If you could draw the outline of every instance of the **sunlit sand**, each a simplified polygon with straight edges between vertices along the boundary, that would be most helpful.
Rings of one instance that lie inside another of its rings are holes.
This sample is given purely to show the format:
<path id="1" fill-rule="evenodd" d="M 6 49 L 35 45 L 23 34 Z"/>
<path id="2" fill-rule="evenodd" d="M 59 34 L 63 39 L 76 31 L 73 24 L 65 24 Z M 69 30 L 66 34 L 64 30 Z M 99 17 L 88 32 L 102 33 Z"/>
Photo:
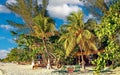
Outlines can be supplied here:
<path id="1" fill-rule="evenodd" d="M 36 69 L 32 69 L 32 66 L 30 65 L 21 65 L 10 63 L 0 63 L 0 75 L 68 75 L 68 73 L 58 73 L 57 70 L 53 69 L 40 68 L 40 67 Z M 120 75 L 120 67 L 116 68 L 115 70 L 108 72 L 104 72 L 99 75 Z M 79 72 L 75 72 L 70 74 L 71 75 L 93 75 L 93 73 L 91 72 L 85 73 Z M 90 70 L 91 68 L 92 67 L 88 67 L 86 68 Z"/>

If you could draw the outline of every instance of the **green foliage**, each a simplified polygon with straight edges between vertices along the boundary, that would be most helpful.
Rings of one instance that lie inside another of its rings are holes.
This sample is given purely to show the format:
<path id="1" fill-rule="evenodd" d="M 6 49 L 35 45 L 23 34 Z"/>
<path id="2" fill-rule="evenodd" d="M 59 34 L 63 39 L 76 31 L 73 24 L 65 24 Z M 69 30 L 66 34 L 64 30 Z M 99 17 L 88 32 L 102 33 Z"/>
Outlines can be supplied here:
<path id="1" fill-rule="evenodd" d="M 97 27 L 98 26 L 96 20 L 91 18 L 90 20 L 89 18 L 85 24 L 85 29 L 87 29 L 94 34 L 95 34 L 95 31 L 94 31 Z"/>
<path id="2" fill-rule="evenodd" d="M 27 27 L 32 28 L 32 25 L 34 25 L 34 22 L 32 20 L 33 17 L 39 14 L 38 8 L 39 9 L 38 3 L 34 2 L 37 0 L 32 1 L 34 0 L 16 0 L 17 2 L 17 4 L 13 3 L 14 4 L 6 4 L 7 8 L 19 15 L 23 18 L 26 24 L 26 26 L 29 26 Z M 36 10 L 37 10 L 37 11 L 36 12 Z"/>
<path id="3" fill-rule="evenodd" d="M 97 65 L 95 69 L 97 73 L 98 72 L 99 72 L 104 69 L 106 65 L 105 61 L 110 60 L 113 62 L 112 65 L 114 67 L 118 65 L 120 57 L 120 49 L 119 40 L 117 39 L 119 39 L 118 35 L 119 37 L 120 27 L 120 16 L 119 12 L 120 6 L 120 2 L 118 2 L 112 6 L 108 12 L 106 12 L 106 13 L 102 19 L 102 20 L 99 26 L 96 30 L 96 34 L 100 40 L 104 40 L 105 41 L 106 39 L 107 43 L 106 41 L 107 45 L 103 48 L 105 49 L 103 53 L 100 53 L 98 58 L 94 61 L 94 65 L 95 64 Z"/>
<path id="4" fill-rule="evenodd" d="M 92 63 L 96 65 L 95 69 L 94 67 L 96 73 L 101 73 L 99 72 L 103 71 L 107 64 L 107 60 L 112 60 L 110 61 L 114 62 L 111 66 L 115 68 L 116 67 L 118 67 L 116 66 L 120 64 L 118 64 L 120 57 L 120 46 L 113 41 L 109 41 L 111 42 L 108 42 L 108 45 L 105 49 L 104 53 L 99 53 L 98 55 L 99 57 L 92 62 Z"/>
<path id="5" fill-rule="evenodd" d="M 67 25 L 63 25 L 61 28 L 63 29 L 61 30 L 64 30 L 61 37 L 60 37 L 59 41 L 60 41 L 64 42 L 63 46 L 64 44 L 64 48 L 66 51 L 66 56 L 69 56 L 72 51 L 74 51 L 74 48 L 79 45 L 80 50 L 86 51 L 89 50 L 94 49 L 92 50 L 97 50 L 97 49 L 94 43 L 94 40 L 92 40 L 94 36 L 87 28 L 87 24 L 84 24 L 83 19 L 83 15 L 81 11 L 79 11 L 76 13 L 74 12 L 70 14 L 67 18 L 68 19 L 68 23 Z"/>
<path id="6" fill-rule="evenodd" d="M 42 54 L 42 51 L 39 46 L 41 45 L 42 48 L 41 41 L 42 43 L 42 40 L 34 36 L 28 35 L 20 35 L 19 39 L 17 40 L 18 46 L 22 49 L 27 49 L 29 51 L 29 55 L 32 57 L 34 57 L 36 53 L 40 52 L 40 50 Z"/>
<path id="7" fill-rule="evenodd" d="M 105 60 L 106 59 L 111 60 L 113 61 L 115 61 L 118 62 L 115 60 L 119 60 L 120 56 L 120 48 L 119 44 L 113 41 L 109 41 L 111 42 L 108 42 L 108 45 L 105 50 L 106 56 Z"/>
<path id="8" fill-rule="evenodd" d="M 106 13 L 103 17 L 101 23 L 98 28 L 97 30 L 96 28 L 96 33 L 98 37 L 102 39 L 102 37 L 103 39 L 105 35 L 106 36 L 111 39 L 113 39 L 119 30 L 120 26 L 120 24 L 119 26 L 120 22 L 119 23 L 120 20 L 119 8 L 120 10 L 119 6 L 120 8 L 119 3 L 120 2 L 117 3 L 111 7 L 109 11 L 107 12 Z"/>
<path id="9" fill-rule="evenodd" d="M 104 57 L 104 55 L 99 53 L 99 55 L 98 53 L 99 57 L 93 61 L 92 60 L 92 64 L 96 65 L 96 67 L 94 69 L 96 74 L 100 73 L 103 68 L 105 68 L 106 64 Z"/>
<path id="10" fill-rule="evenodd" d="M 55 27 L 55 25 L 53 21 L 50 17 L 43 17 L 41 14 L 37 16 L 32 20 L 35 22 L 35 26 L 33 26 L 34 30 L 34 34 L 33 32 L 34 36 L 36 36 L 43 39 L 43 38 L 47 38 L 53 35 L 54 35 Z"/>
<path id="11" fill-rule="evenodd" d="M 13 34 L 18 36 L 19 37 L 15 40 L 18 44 L 18 48 L 16 48 L 12 49 L 8 56 L 4 61 L 30 61 L 32 60 L 31 57 L 34 57 L 36 53 L 44 53 L 44 55 L 46 55 L 48 59 L 53 55 L 59 63 L 59 61 L 68 64 L 72 64 L 73 60 L 74 56 L 73 58 L 74 51 L 76 51 L 80 50 L 85 52 L 89 50 L 97 50 L 95 41 L 95 37 L 94 34 L 96 34 L 100 41 L 101 40 L 106 44 L 105 46 L 105 50 L 103 53 L 99 53 L 99 57 L 92 63 L 97 65 L 96 66 L 95 70 L 98 74 L 102 69 L 106 67 L 106 60 L 110 60 L 114 62 L 113 67 L 117 65 L 115 64 L 119 61 L 120 55 L 120 47 L 118 43 L 117 42 L 118 35 L 120 30 L 120 16 L 119 12 L 120 8 L 120 4 L 119 2 L 111 7 L 109 11 L 104 14 L 104 16 L 99 26 L 96 26 L 97 24 L 94 20 L 90 19 L 85 23 L 83 21 L 83 15 L 81 11 L 71 13 L 67 18 L 68 24 L 61 27 L 61 34 L 60 39 L 59 37 L 55 37 L 56 31 L 55 25 L 52 19 L 46 14 L 46 10 L 48 2 L 47 0 L 43 0 L 43 7 L 39 7 L 37 0 L 17 0 L 18 3 L 16 4 L 7 4 L 7 7 L 11 10 L 18 14 L 24 19 L 25 23 L 26 24 L 21 24 L 10 21 L 8 21 L 9 23 L 18 28 L 18 29 L 23 31 L 22 35 L 20 32 L 11 31 Z M 103 0 L 98 0 L 98 2 L 96 2 L 94 6 L 98 6 L 101 10 L 104 10 L 104 8 L 99 4 L 105 5 L 104 4 Z M 25 28 L 28 28 L 28 33 L 30 34 L 26 34 L 26 32 Z M 66 59 L 65 58 L 66 55 L 69 59 L 70 60 Z M 95 27 L 97 29 L 94 31 Z M 58 40 L 59 39 L 59 43 L 57 42 Z M 75 47 L 79 47 L 79 49 L 77 48 Z M 84 61 L 83 58 L 82 61 Z M 63 43 L 63 47 L 62 45 Z"/>
<path id="12" fill-rule="evenodd" d="M 34 27 L 33 25 L 34 33 L 32 33 L 32 35 L 42 40 L 41 46 L 44 53 L 43 54 L 47 57 L 44 59 L 50 60 L 50 58 L 52 55 L 51 51 L 52 53 L 52 49 L 53 45 L 51 43 L 49 38 L 55 35 L 55 31 L 56 31 L 54 22 L 53 21 L 50 17 L 42 16 L 44 15 L 40 14 L 34 18 L 33 19 L 33 20 L 35 23 Z M 50 64 L 50 62 L 47 63 Z"/>
<path id="13" fill-rule="evenodd" d="M 18 43 L 18 48 L 21 49 L 22 52 L 18 56 L 22 57 L 18 59 L 20 59 L 20 61 L 27 60 L 27 58 L 31 57 L 31 58 L 35 56 L 36 53 L 45 53 L 46 50 L 46 54 L 45 55 L 49 56 L 49 54 L 47 53 L 49 53 L 48 49 L 50 48 L 50 50 L 51 50 L 49 38 L 50 37 L 53 35 L 54 35 L 55 27 L 53 20 L 49 17 L 48 17 L 46 9 L 48 4 L 48 1 L 46 0 L 41 1 L 43 2 L 42 5 L 38 5 L 38 4 L 37 0 L 16 0 L 17 2 L 17 4 L 6 4 L 6 5 L 8 8 L 9 9 L 22 17 L 25 22 L 26 23 L 22 24 L 16 23 L 12 21 L 9 21 L 7 22 L 17 28 L 17 31 L 12 31 L 10 32 L 14 33 L 12 34 L 17 36 L 16 42 Z M 23 31 L 22 32 L 22 33 L 18 31 L 19 30 Z M 28 28 L 28 30 L 25 29 Z M 28 31 L 27 33 L 25 32 Z"/>
<path id="14" fill-rule="evenodd" d="M 15 49 L 12 49 L 8 55 L 9 61 L 19 61 L 20 49 L 19 51 L 16 47 Z"/>
<path id="15" fill-rule="evenodd" d="M 74 12 L 72 13 L 67 17 L 68 23 L 67 25 L 63 25 L 61 28 L 62 31 L 63 29 L 62 35 L 60 37 L 59 41 L 63 42 L 63 46 L 65 51 L 66 51 L 66 57 L 65 55 L 66 59 L 68 56 L 71 60 L 69 61 L 70 62 L 72 61 L 73 63 L 72 59 L 74 58 L 70 55 L 74 54 L 75 50 L 76 52 L 75 48 L 78 47 L 80 48 L 76 51 L 80 50 L 82 52 L 86 52 L 90 50 L 97 50 L 97 48 L 95 44 L 95 40 L 93 40 L 94 38 L 94 34 L 92 34 L 92 32 L 88 29 L 87 28 L 87 24 L 83 22 L 83 15 L 81 11 L 80 10 L 76 13 Z M 81 53 L 82 64 L 82 68 L 85 69 L 84 60 L 83 56 Z M 91 23 L 92 25 L 92 22 Z"/>
<path id="16" fill-rule="evenodd" d="M 53 53 L 55 56 L 56 60 L 56 64 L 60 63 L 65 61 L 65 52 L 61 44 L 59 43 L 60 44 L 56 43 L 54 45 L 54 49 Z"/>
<path id="17" fill-rule="evenodd" d="M 15 62 L 26 61 L 31 61 L 31 58 L 30 53 L 28 49 L 22 49 L 24 50 L 21 49 L 15 48 L 11 50 L 10 53 L 8 53 L 6 60 L 10 62 L 15 61 Z"/>

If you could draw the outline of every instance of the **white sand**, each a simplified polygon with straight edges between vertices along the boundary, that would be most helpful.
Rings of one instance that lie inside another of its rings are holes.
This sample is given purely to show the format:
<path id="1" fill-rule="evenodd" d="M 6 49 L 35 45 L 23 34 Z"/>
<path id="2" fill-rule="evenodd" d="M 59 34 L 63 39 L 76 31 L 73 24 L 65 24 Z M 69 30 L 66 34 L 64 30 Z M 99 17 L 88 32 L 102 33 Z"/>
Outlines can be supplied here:
<path id="1" fill-rule="evenodd" d="M 56 70 L 50 69 L 52 70 L 49 70 L 45 69 L 47 68 L 40 68 L 33 70 L 31 65 L 19 65 L 11 63 L 0 63 L 0 75 L 68 75 L 70 74 L 64 73 L 65 74 L 61 73 L 61 74 L 57 72 L 55 73 L 52 72 Z M 120 75 L 120 67 L 116 68 L 115 71 L 114 69 L 112 73 L 103 73 L 99 75 Z M 92 72 L 88 73 L 85 73 L 77 72 L 75 73 L 71 73 L 70 75 L 93 75 Z M 86 68 L 88 69 L 91 67 Z M 5 74 L 2 74 L 3 73 Z"/>
<path id="2" fill-rule="evenodd" d="M 51 71 L 54 71 L 52 69 L 50 70 L 44 69 L 46 68 L 41 68 L 33 70 L 31 65 L 20 65 L 9 63 L 4 64 L 6 63 L 2 64 L 2 66 L 0 66 L 0 70 L 1 69 L 4 71 L 5 75 L 50 75 Z"/>
<path id="3" fill-rule="evenodd" d="M 0 71 L 0 75 L 3 75 L 1 69 Z"/>

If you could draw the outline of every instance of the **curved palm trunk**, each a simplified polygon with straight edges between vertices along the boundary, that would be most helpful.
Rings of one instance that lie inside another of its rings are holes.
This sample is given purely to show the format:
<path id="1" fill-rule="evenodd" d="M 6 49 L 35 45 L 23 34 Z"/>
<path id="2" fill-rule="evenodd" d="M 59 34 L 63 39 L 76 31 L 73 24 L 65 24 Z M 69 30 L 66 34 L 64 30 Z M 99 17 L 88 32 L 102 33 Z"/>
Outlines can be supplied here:
<path id="1" fill-rule="evenodd" d="M 43 39 L 44 49 L 47 55 L 47 59 L 48 57 L 47 62 L 47 67 L 46 65 L 47 69 L 49 69 L 51 68 L 50 62 L 50 59 L 48 51 L 46 45 L 44 37 Z"/>
<path id="2" fill-rule="evenodd" d="M 32 60 L 31 65 L 33 69 L 34 63 L 34 59 L 32 55 Z"/>
<path id="3" fill-rule="evenodd" d="M 82 65 L 82 70 L 85 71 L 85 65 L 84 56 L 82 52 L 82 51 L 81 49 L 81 53 Z"/>
<path id="4" fill-rule="evenodd" d="M 81 61 L 82 67 L 82 71 L 85 71 L 85 64 L 83 52 L 81 47 L 79 46 L 80 47 L 81 55 L 82 63 Z"/>

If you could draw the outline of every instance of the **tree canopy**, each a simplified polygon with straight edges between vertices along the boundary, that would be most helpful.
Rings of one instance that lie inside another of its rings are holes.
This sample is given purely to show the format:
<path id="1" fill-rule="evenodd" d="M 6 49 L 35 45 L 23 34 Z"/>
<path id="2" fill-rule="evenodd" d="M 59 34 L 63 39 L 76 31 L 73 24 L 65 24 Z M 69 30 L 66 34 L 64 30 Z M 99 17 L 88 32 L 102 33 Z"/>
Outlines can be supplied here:
<path id="1" fill-rule="evenodd" d="M 106 46 L 104 46 L 105 51 L 103 52 L 105 53 L 99 54 L 99 55 L 98 59 L 95 60 L 95 64 L 97 64 L 96 70 L 99 72 L 101 70 L 106 66 L 106 60 L 111 60 L 113 62 L 112 66 L 115 67 L 119 64 L 120 52 L 119 54 L 120 50 L 119 52 L 120 48 L 120 43 L 118 42 L 120 42 L 119 38 L 120 34 L 120 21 L 119 23 L 120 19 L 120 13 L 119 15 L 120 11 L 119 13 L 120 5 L 120 1 L 118 2 L 112 6 L 110 7 L 109 11 L 107 11 L 103 17 L 101 22 L 98 28 L 94 31 L 96 31 L 97 38 L 98 37 L 101 41 L 106 43 Z"/>

